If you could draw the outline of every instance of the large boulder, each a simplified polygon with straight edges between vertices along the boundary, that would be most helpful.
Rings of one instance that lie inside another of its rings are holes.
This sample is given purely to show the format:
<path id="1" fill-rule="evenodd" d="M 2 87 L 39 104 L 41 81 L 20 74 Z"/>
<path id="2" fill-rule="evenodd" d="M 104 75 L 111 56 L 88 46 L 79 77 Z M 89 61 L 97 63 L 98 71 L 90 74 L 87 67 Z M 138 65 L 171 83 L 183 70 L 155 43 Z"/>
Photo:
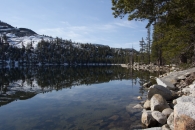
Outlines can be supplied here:
<path id="1" fill-rule="evenodd" d="M 185 75 L 181 75 L 176 78 L 179 80 L 185 80 L 186 78 L 186 76 Z"/>
<path id="2" fill-rule="evenodd" d="M 190 86 L 189 84 L 189 88 L 193 89 L 194 87 L 195 89 L 195 84 L 191 84 Z"/>
<path id="3" fill-rule="evenodd" d="M 146 102 L 145 102 L 143 107 L 147 110 L 151 109 L 150 108 L 150 100 L 146 100 Z"/>
<path id="4" fill-rule="evenodd" d="M 195 91 L 193 91 L 188 95 L 195 98 Z"/>
<path id="5" fill-rule="evenodd" d="M 187 96 L 183 96 L 177 99 L 177 103 L 174 108 L 174 129 L 177 130 L 195 130 L 195 98 Z"/>
<path id="6" fill-rule="evenodd" d="M 152 111 L 152 115 L 154 119 L 158 121 L 159 123 L 163 125 L 166 124 L 167 118 L 167 117 L 160 112 L 158 111 Z"/>
<path id="7" fill-rule="evenodd" d="M 168 124 L 171 130 L 174 130 L 174 112 L 172 112 L 168 118 L 167 120 L 167 124 Z"/>
<path id="8" fill-rule="evenodd" d="M 167 108 L 163 110 L 162 113 L 164 115 L 168 118 L 173 111 L 173 109 L 169 108 Z"/>
<path id="9" fill-rule="evenodd" d="M 195 97 L 195 88 L 183 88 L 182 91 L 184 94 L 189 95 L 193 97 Z"/>
<path id="10" fill-rule="evenodd" d="M 141 119 L 142 123 L 146 125 L 147 127 L 151 127 L 156 125 L 157 123 L 157 121 L 153 118 L 151 113 L 153 112 L 150 111 L 143 111 Z"/>
<path id="11" fill-rule="evenodd" d="M 150 100 L 154 94 L 159 94 L 165 98 L 167 100 L 171 100 L 172 98 L 172 94 L 170 90 L 160 85 L 154 85 L 150 87 L 148 94 L 148 99 Z"/>
<path id="12" fill-rule="evenodd" d="M 171 130 L 168 124 L 166 124 L 162 126 L 162 130 Z"/>
<path id="13" fill-rule="evenodd" d="M 175 90 L 175 86 L 173 85 L 177 82 L 175 80 L 171 81 L 168 81 L 162 78 L 156 78 L 156 80 L 157 84 L 165 87 L 166 88 L 170 89 L 171 90 Z"/>
<path id="14" fill-rule="evenodd" d="M 169 108 L 170 108 L 165 99 L 159 94 L 155 94 L 151 99 L 150 103 L 151 101 L 151 110 L 154 111 L 158 111 L 162 112 L 164 109 Z"/>
<path id="15" fill-rule="evenodd" d="M 143 109 L 142 105 L 140 104 L 135 105 L 133 108 L 136 109 Z"/>

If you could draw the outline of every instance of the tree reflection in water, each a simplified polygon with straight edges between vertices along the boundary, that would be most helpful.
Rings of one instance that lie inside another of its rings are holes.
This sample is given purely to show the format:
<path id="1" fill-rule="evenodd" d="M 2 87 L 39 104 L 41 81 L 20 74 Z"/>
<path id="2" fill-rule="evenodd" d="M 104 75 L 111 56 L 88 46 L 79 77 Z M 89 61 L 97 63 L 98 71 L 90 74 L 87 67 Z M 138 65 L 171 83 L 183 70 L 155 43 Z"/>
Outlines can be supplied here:
<path id="1" fill-rule="evenodd" d="M 34 67 L 28 68 L 29 67 L 17 68 L 1 68 L 0 71 L 0 106 L 4 105 L 11 102 L 15 100 L 23 100 L 28 99 L 35 96 L 36 94 L 49 92 L 53 90 L 60 90 L 64 88 L 70 88 L 70 89 L 74 86 L 84 85 L 88 85 L 101 83 L 108 82 L 112 80 L 121 80 L 125 79 L 127 80 L 132 79 L 132 84 L 130 84 L 132 87 L 138 83 L 142 86 L 144 82 L 148 82 L 150 75 L 158 75 L 156 74 L 152 74 L 146 71 L 137 71 L 130 69 L 123 68 L 119 66 L 103 66 L 99 67 L 95 66 L 91 67 L 71 67 L 55 66 L 56 67 L 47 66 L 38 67 Z M 145 90 L 140 86 L 140 93 L 143 94 Z"/>

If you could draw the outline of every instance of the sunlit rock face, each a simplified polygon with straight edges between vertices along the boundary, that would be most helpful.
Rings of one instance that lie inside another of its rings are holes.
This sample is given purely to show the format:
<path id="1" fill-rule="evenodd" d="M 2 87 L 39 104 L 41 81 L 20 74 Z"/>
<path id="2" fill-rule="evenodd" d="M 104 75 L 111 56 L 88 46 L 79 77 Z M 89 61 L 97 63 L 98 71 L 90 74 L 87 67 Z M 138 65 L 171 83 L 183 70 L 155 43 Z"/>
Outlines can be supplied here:
<path id="1" fill-rule="evenodd" d="M 163 97 L 163 98 L 167 100 L 171 100 L 172 98 L 172 94 L 170 90 L 166 88 L 161 85 L 154 85 L 150 87 L 148 94 L 148 98 L 149 100 L 154 96 L 152 95 L 159 94 Z"/>
<path id="2" fill-rule="evenodd" d="M 158 111 L 162 112 L 164 109 L 169 108 L 170 108 L 166 101 L 161 95 L 157 94 L 155 94 L 151 99 L 151 110 L 154 111 Z"/>
<path id="3" fill-rule="evenodd" d="M 177 99 L 177 103 L 174 108 L 174 126 L 175 130 L 194 130 L 195 128 L 195 98 L 186 96 L 183 96 Z"/>

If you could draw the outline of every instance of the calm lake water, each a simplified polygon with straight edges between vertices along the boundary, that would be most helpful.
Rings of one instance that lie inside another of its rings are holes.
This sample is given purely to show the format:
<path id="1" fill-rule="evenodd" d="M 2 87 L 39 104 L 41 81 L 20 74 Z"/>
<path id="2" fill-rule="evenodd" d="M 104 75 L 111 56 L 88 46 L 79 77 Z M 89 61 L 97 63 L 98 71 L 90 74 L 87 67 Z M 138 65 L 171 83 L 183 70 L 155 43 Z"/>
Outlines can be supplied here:
<path id="1" fill-rule="evenodd" d="M 141 102 L 136 96 L 144 96 L 146 93 L 144 89 L 139 85 L 141 84 L 149 79 L 150 73 L 142 71 L 135 71 L 128 69 L 115 66 L 110 66 L 108 67 L 42 67 L 24 68 L 4 69 L 0 69 L 0 85 L 1 89 L 0 96 L 0 129 L 3 130 L 127 130 L 144 128 L 141 123 L 141 110 L 132 109 L 133 106 Z"/>

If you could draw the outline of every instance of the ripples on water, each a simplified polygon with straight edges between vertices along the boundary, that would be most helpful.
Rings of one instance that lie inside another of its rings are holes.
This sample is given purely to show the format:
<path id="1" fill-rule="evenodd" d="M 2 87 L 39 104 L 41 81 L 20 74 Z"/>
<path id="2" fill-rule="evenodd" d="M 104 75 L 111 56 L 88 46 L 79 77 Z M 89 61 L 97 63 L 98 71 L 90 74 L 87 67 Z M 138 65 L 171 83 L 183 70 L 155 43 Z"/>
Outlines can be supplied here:
<path id="1" fill-rule="evenodd" d="M 149 80 L 150 72 L 140 72 L 115 66 L 110 66 L 108 67 L 57 67 L 53 68 L 49 67 L 20 68 L 6 69 L 0 69 L 0 85 L 1 89 L 0 96 L 0 129 L 5 130 L 59 130 L 63 129 L 68 130 L 127 130 L 143 128 L 140 120 L 141 118 L 141 114 L 140 110 L 132 109 L 133 106 L 140 102 L 136 97 L 141 95 L 145 96 L 145 90 L 139 85 Z"/>

